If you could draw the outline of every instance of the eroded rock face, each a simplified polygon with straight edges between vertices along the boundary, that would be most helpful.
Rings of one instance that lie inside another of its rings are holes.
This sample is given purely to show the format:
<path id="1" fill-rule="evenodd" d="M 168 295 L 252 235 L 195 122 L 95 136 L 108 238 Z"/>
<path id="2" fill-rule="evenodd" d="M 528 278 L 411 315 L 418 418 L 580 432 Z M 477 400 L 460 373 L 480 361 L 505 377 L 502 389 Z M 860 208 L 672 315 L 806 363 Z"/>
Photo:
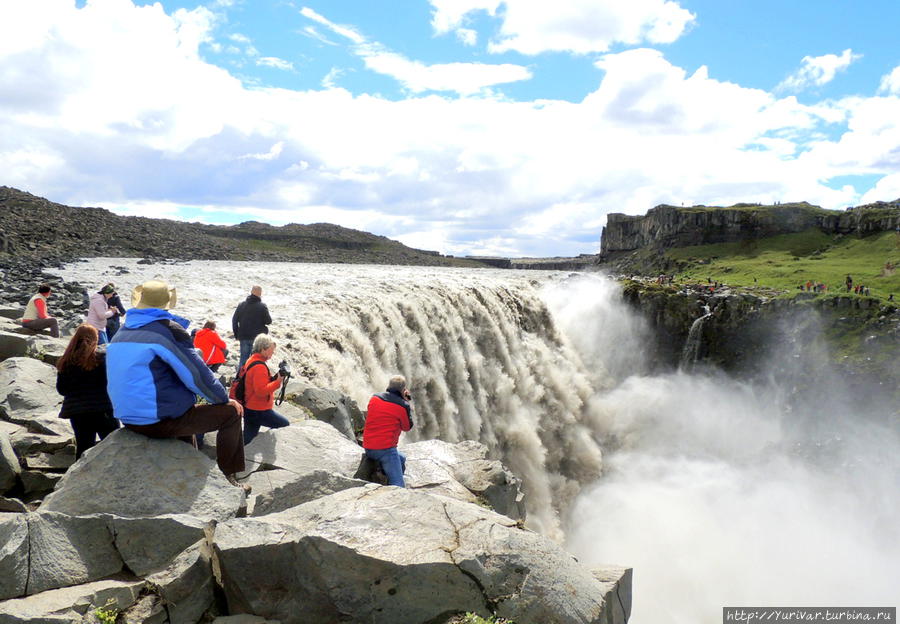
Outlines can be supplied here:
<path id="1" fill-rule="evenodd" d="M 545 537 L 518 528 L 513 520 L 473 505 L 400 488 L 371 485 L 345 490 L 277 514 L 251 519 L 234 519 L 218 525 L 214 543 L 230 612 L 243 612 L 286 622 L 322 621 L 425 622 L 460 612 L 496 613 L 522 624 L 545 622 L 604 622 L 603 588 L 590 572 Z"/>
<path id="2" fill-rule="evenodd" d="M 151 439 L 123 428 L 114 432 L 90 450 L 71 468 L 44 502 L 41 509 L 76 515 L 106 513 L 124 517 L 148 517 L 169 514 L 185 514 L 204 519 L 224 520 L 235 516 L 245 504 L 243 491 L 229 484 L 213 461 L 184 442 L 173 439 Z"/>
<path id="3" fill-rule="evenodd" d="M 28 357 L 13 357 L 0 362 L 0 418 L 12 422 L 28 421 L 31 414 L 58 411 L 63 399 L 56 391 L 56 371 L 53 366 Z"/>
<path id="4" fill-rule="evenodd" d="M 352 441 L 356 441 L 356 432 L 361 431 L 364 425 L 364 416 L 355 401 L 339 392 L 329 389 L 314 388 L 310 387 L 306 389 L 294 400 L 300 405 L 308 409 L 314 418 L 330 424 Z"/>

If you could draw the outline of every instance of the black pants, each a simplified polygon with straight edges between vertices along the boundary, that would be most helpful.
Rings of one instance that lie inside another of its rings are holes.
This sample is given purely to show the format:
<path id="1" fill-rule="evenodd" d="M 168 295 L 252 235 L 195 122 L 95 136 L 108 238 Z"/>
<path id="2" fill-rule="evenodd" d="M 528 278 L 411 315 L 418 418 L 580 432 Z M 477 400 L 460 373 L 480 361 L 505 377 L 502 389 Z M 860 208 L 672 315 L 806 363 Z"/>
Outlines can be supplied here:
<path id="1" fill-rule="evenodd" d="M 119 422 L 113 416 L 111 412 L 100 412 L 75 415 L 70 418 L 76 441 L 76 461 L 80 458 L 84 452 L 95 445 L 98 439 L 102 440 L 113 431 L 119 427 Z"/>

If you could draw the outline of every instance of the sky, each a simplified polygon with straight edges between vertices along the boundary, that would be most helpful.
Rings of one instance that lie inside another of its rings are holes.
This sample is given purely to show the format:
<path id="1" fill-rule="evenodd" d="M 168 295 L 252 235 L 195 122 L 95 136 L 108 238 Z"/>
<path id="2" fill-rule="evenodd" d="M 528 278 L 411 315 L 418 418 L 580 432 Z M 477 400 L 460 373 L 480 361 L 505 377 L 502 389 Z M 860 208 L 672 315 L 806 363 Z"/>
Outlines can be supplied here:
<path id="1" fill-rule="evenodd" d="M 0 0 L 0 182 L 68 205 L 104 207 L 117 213 L 226 224 L 252 220 L 278 224 L 329 222 L 390 237 L 414 247 L 455 255 L 566 256 L 597 252 L 608 213 L 643 214 L 655 205 L 728 205 L 739 202 L 805 201 L 833 209 L 900 198 L 900 2 L 896 0 L 554 0 L 165 0 Z"/>

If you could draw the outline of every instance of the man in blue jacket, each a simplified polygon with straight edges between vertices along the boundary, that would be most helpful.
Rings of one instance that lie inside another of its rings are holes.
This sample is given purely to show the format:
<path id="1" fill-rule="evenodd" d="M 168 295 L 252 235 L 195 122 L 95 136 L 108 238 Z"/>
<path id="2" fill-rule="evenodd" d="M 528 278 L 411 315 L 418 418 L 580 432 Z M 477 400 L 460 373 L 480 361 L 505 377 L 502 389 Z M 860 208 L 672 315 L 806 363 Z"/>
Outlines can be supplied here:
<path id="1" fill-rule="evenodd" d="M 217 431 L 216 448 L 218 465 L 230 483 L 249 491 L 248 486 L 242 486 L 236 481 L 235 474 L 245 469 L 241 421 L 243 408 L 237 401 L 229 399 L 225 389 L 197 354 L 186 330 L 188 321 L 169 312 L 176 302 L 175 292 L 164 281 L 147 281 L 135 289 L 132 298 L 133 307 L 128 311 L 125 322 L 110 344 L 107 353 L 108 392 L 113 405 L 115 417 L 127 428 L 152 438 L 190 438 L 196 434 Z M 194 405 L 195 397 L 199 394 L 208 401 L 209 405 Z"/>

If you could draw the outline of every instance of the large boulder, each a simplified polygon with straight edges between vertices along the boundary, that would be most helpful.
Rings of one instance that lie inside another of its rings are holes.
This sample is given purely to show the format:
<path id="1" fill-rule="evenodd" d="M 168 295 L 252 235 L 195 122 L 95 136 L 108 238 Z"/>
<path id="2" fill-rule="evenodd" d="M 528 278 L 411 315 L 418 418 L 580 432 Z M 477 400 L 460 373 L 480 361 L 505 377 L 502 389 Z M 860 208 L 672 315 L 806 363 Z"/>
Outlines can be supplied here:
<path id="1" fill-rule="evenodd" d="M 91 610 L 113 604 L 117 610 L 126 609 L 136 602 L 147 583 L 124 574 L 115 577 L 72 587 L 51 590 L 32 595 L 24 598 L 0 601 L 0 624 L 51 624 L 55 623 L 68 624 L 81 621 Z"/>
<path id="2" fill-rule="evenodd" d="M 172 624 L 192 624 L 199 621 L 204 612 L 211 606 L 214 600 L 214 588 L 215 584 L 211 559 L 212 553 L 208 542 L 204 539 L 192 545 L 177 556 L 164 570 L 147 577 L 147 581 L 161 599 Z"/>
<path id="3" fill-rule="evenodd" d="M 64 353 L 70 339 L 66 338 L 55 338 L 45 335 L 40 334 L 28 337 L 27 342 L 28 352 L 29 356 L 40 360 L 48 364 L 55 366 Z"/>
<path id="4" fill-rule="evenodd" d="M 17 484 L 19 475 L 21 474 L 21 467 L 17 456 L 11 443 L 8 435 L 4 432 L 0 432 L 0 494 L 7 492 Z"/>
<path id="5" fill-rule="evenodd" d="M 355 441 L 357 432 L 361 432 L 364 425 L 364 415 L 354 400 L 336 390 L 308 387 L 300 394 L 295 397 L 294 401 L 308 410 L 318 420 L 329 423 L 352 441 Z"/>
<path id="6" fill-rule="evenodd" d="M 369 485 L 333 494 L 277 514 L 260 517 L 228 520 L 217 527 L 214 544 L 229 610 L 286 622 L 327 622 L 348 620 L 381 623 L 438 621 L 460 612 L 494 613 L 522 624 L 555 623 L 605 623 L 604 589 L 591 572 L 549 540 L 537 534 L 517 528 L 515 521 L 478 506 L 400 488 Z"/>
<path id="7" fill-rule="evenodd" d="M 56 371 L 53 366 L 28 357 L 15 357 L 0 362 L 0 418 L 12 422 L 23 424 L 18 417 L 33 413 L 58 411 L 63 398 L 55 391 Z"/>
<path id="8" fill-rule="evenodd" d="M 401 450 L 407 457 L 407 486 L 416 489 L 420 488 L 462 500 L 477 502 L 513 519 L 525 519 L 525 511 L 520 480 L 498 461 L 487 459 L 488 449 L 477 441 L 464 441 L 455 444 L 439 440 L 428 440 L 403 446 Z"/>
<path id="9" fill-rule="evenodd" d="M 42 511 L 38 513 L 26 514 L 29 536 L 29 573 L 26 593 L 30 595 L 56 588 L 82 584 L 109 576 L 122 570 L 123 561 L 115 547 L 114 538 L 105 518 L 99 516 L 75 517 L 63 514 Z"/>
<path id="10" fill-rule="evenodd" d="M 256 496 L 251 516 L 259 516 L 279 512 L 336 492 L 355 487 L 362 487 L 368 484 L 365 481 L 322 470 L 315 471 L 298 475 L 281 470 L 265 471 L 255 473 L 246 481 L 257 491 L 262 492 Z"/>
<path id="11" fill-rule="evenodd" d="M 213 531 L 213 523 L 185 515 L 166 515 L 150 518 L 131 518 L 109 517 L 109 525 L 115 537 L 115 545 L 126 566 L 135 574 L 142 577 L 165 570 L 182 553 L 201 540 L 205 540 Z"/>
<path id="12" fill-rule="evenodd" d="M 361 447 L 346 438 L 330 425 L 316 420 L 307 420 L 282 428 L 268 430 L 258 435 L 245 449 L 245 454 L 248 471 L 240 476 L 245 477 L 255 472 L 262 471 L 282 470 L 299 476 L 322 470 L 354 478 L 360 468 L 364 453 Z"/>
<path id="13" fill-rule="evenodd" d="M 29 554 L 28 525 L 25 514 L 1 514 L 0 519 L 0 601 L 24 595 L 27 587 Z"/>
<path id="14" fill-rule="evenodd" d="M 236 516 L 245 506 L 245 496 L 242 490 L 229 484 L 213 461 L 184 442 L 173 439 L 151 439 L 123 428 L 114 432 L 86 453 L 66 474 L 42 505 L 42 510 L 63 512 L 72 515 L 107 513 L 124 517 L 148 517 L 169 514 L 185 514 L 204 519 L 224 520 Z"/>
<path id="15" fill-rule="evenodd" d="M 28 338 L 21 334 L 0 330 L 0 360 L 5 360 L 14 357 L 25 357 L 28 352 Z"/>

